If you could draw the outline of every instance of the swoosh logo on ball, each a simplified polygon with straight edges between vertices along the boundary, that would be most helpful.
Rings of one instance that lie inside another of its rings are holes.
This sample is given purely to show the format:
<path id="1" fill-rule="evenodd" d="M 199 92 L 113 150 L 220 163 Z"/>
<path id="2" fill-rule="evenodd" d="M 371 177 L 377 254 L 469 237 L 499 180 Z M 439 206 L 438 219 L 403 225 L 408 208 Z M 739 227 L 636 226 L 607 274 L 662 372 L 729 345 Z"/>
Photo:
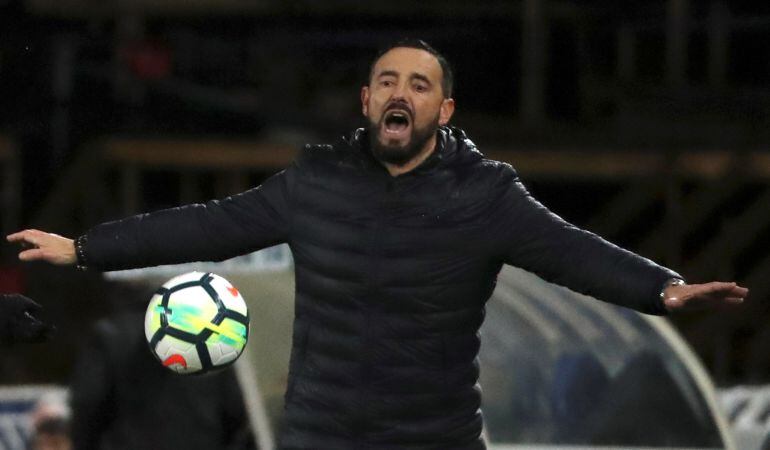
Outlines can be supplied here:
<path id="1" fill-rule="evenodd" d="M 187 368 L 187 363 L 183 356 L 178 354 L 174 354 L 163 361 L 163 366 L 168 367 L 175 364 L 180 364 L 183 368 Z"/>
<path id="2" fill-rule="evenodd" d="M 237 297 L 239 295 L 239 291 L 233 286 L 229 286 L 231 287 L 227 287 L 228 291 L 231 293 L 233 297 Z"/>

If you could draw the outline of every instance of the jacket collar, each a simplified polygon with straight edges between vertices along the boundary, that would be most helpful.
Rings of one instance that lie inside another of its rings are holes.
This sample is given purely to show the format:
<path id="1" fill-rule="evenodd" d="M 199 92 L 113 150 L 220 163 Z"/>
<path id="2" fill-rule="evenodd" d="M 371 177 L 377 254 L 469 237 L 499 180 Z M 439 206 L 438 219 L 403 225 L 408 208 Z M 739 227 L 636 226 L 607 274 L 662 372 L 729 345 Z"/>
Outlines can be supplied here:
<path id="1" fill-rule="evenodd" d="M 451 126 L 441 126 L 437 132 L 436 150 L 417 167 L 408 173 L 415 174 L 429 172 L 439 167 L 460 166 L 473 163 L 482 159 L 483 155 L 461 129 Z M 355 129 L 350 135 L 343 138 L 344 142 L 350 147 L 353 153 L 358 155 L 369 163 L 382 167 L 381 163 L 372 155 L 369 142 L 368 130 L 364 128 Z"/>

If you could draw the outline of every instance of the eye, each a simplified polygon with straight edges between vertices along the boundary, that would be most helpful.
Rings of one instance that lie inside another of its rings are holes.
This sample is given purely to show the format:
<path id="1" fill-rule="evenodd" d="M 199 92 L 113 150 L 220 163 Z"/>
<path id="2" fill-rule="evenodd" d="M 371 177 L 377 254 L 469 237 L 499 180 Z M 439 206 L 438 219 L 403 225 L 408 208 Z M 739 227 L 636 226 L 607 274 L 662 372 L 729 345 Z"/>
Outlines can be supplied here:
<path id="1" fill-rule="evenodd" d="M 415 91 L 419 93 L 423 93 L 427 91 L 428 91 L 428 86 L 427 86 L 423 84 L 416 84 L 414 87 Z"/>
<path id="2" fill-rule="evenodd" d="M 386 87 L 390 87 L 394 85 L 394 82 L 391 80 L 381 80 L 380 83 L 381 86 Z"/>

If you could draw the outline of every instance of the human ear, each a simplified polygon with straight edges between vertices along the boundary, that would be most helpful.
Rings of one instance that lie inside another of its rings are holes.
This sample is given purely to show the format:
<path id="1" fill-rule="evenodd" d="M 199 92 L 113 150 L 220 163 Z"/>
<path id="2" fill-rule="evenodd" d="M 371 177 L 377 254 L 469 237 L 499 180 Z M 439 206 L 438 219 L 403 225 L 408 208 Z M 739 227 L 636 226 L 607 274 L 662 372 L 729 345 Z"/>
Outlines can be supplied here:
<path id="1" fill-rule="evenodd" d="M 361 94 L 362 112 L 364 116 L 368 115 L 369 90 L 368 86 L 363 86 L 361 90 Z"/>
<path id="2" fill-rule="evenodd" d="M 439 125 L 442 126 L 447 125 L 453 115 L 455 108 L 455 102 L 453 98 L 448 98 L 443 100 L 440 108 L 439 121 Z"/>

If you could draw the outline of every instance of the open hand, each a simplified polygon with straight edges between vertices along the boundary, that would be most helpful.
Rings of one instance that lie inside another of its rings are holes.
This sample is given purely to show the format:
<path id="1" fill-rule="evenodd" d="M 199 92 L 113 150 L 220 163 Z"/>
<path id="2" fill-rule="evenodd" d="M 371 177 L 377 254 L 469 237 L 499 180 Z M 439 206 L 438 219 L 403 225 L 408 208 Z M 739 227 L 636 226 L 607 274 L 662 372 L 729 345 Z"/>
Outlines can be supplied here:
<path id="1" fill-rule="evenodd" d="M 749 292 L 747 288 L 739 286 L 734 282 L 711 282 L 703 284 L 690 284 L 672 285 L 667 287 L 664 292 L 664 304 L 669 311 L 684 309 L 703 309 L 724 304 L 739 304 L 743 302 Z"/>
<path id="2" fill-rule="evenodd" d="M 74 242 L 73 240 L 54 234 L 32 229 L 27 229 L 7 236 L 7 241 L 18 243 L 25 247 L 18 255 L 19 259 L 23 261 L 34 261 L 39 260 L 58 265 L 71 265 L 76 263 L 76 256 Z"/>

